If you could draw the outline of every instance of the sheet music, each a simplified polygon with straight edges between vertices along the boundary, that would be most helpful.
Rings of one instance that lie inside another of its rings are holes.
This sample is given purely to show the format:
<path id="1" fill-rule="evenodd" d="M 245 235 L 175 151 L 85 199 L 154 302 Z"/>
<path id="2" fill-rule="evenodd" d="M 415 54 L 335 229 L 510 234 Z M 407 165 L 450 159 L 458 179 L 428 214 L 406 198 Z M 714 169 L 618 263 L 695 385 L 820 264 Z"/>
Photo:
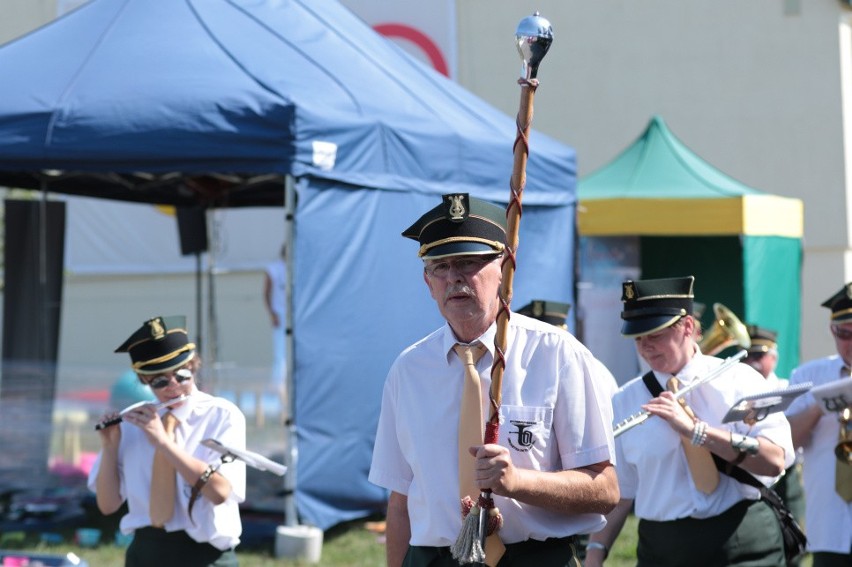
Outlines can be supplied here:
<path id="1" fill-rule="evenodd" d="M 739 421 L 760 421 L 770 414 L 785 410 L 795 398 L 813 388 L 812 382 L 808 382 L 785 388 L 775 389 L 744 397 L 731 407 L 724 418 L 723 423 Z"/>
<path id="2" fill-rule="evenodd" d="M 248 465 L 259 470 L 271 472 L 282 477 L 287 471 L 287 467 L 278 463 L 274 462 L 259 454 L 248 450 L 242 450 L 226 446 L 213 438 L 203 439 L 201 443 L 207 447 L 212 449 L 223 455 L 231 455 L 243 461 Z"/>
<path id="3" fill-rule="evenodd" d="M 845 377 L 813 388 L 812 393 L 815 399 L 824 413 L 836 413 L 841 411 L 847 407 L 852 406 L 852 379 Z"/>

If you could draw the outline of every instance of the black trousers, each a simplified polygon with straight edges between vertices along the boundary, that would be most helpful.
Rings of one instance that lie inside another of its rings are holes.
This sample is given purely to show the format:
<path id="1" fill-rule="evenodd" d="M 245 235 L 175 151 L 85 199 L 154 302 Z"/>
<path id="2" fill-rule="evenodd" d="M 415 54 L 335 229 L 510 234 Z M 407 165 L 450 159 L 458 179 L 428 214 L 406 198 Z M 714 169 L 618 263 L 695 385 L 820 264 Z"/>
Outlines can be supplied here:
<path id="1" fill-rule="evenodd" d="M 813 558 L 812 567 L 849 567 L 852 563 L 852 552 L 845 554 L 825 552 L 815 552 L 812 554 Z"/>
<path id="2" fill-rule="evenodd" d="M 767 504 L 762 501 L 747 501 L 739 502 L 718 516 L 705 519 L 687 518 L 663 522 L 640 520 L 638 531 L 637 567 L 785 567 L 786 562 L 783 549 L 783 541 L 778 520 Z"/>
<path id="3" fill-rule="evenodd" d="M 134 537 L 125 554 L 125 567 L 238 567 L 238 559 L 233 549 L 222 551 L 207 543 L 200 543 L 194 540 L 183 531 L 169 532 L 159 528 L 145 527 L 135 531 Z"/>
<path id="4" fill-rule="evenodd" d="M 579 567 L 580 563 L 577 559 L 574 546 L 575 536 L 561 538 L 550 538 L 544 541 L 530 540 L 513 544 L 506 544 L 506 551 L 496 567 Z M 410 546 L 403 563 L 403 567 L 459 567 L 459 563 L 453 559 L 449 547 Z"/>

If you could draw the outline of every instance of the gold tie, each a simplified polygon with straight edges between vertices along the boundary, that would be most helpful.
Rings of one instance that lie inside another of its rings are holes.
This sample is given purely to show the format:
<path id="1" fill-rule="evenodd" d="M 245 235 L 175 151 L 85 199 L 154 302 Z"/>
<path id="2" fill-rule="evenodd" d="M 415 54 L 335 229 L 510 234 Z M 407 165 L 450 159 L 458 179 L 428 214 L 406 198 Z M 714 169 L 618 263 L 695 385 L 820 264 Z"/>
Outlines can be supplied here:
<path id="1" fill-rule="evenodd" d="M 152 525 L 156 527 L 162 527 L 173 517 L 176 493 L 176 471 L 161 452 L 157 450 L 153 459 L 150 501 L 150 514 Z M 170 411 L 163 416 L 163 422 L 166 433 L 170 439 L 174 440 L 174 433 L 178 420 Z"/>
<path id="2" fill-rule="evenodd" d="M 482 407 L 482 398 L 480 377 L 475 365 L 485 352 L 485 348 L 479 342 L 472 346 L 458 344 L 453 348 L 464 364 L 465 372 L 459 421 L 458 446 L 459 480 L 459 497 L 469 496 L 475 500 L 479 494 L 479 490 L 474 481 L 474 460 L 468 451 L 469 447 L 482 444 L 484 436 L 484 421 Z"/>
<path id="3" fill-rule="evenodd" d="M 468 495 L 475 503 L 480 493 L 474 479 L 474 459 L 468 451 L 469 447 L 482 444 L 484 439 L 484 422 L 480 376 L 474 364 L 486 353 L 486 348 L 480 342 L 470 345 L 455 344 L 454 350 L 465 366 L 465 372 L 460 411 L 458 441 L 458 451 L 459 495 L 461 499 Z M 505 547 L 495 532 L 486 538 L 485 552 L 487 565 L 495 566 L 505 551 Z"/>
<path id="4" fill-rule="evenodd" d="M 719 484 L 719 472 L 715 465 L 711 455 L 705 448 L 692 444 L 691 441 L 681 436 L 680 438 L 694 484 L 699 491 L 706 494 L 711 494 Z M 667 389 L 675 394 L 679 388 L 679 381 L 675 376 L 667 381 Z M 695 414 L 688 406 L 683 398 L 678 398 L 679 402 L 691 418 L 695 419 Z"/>

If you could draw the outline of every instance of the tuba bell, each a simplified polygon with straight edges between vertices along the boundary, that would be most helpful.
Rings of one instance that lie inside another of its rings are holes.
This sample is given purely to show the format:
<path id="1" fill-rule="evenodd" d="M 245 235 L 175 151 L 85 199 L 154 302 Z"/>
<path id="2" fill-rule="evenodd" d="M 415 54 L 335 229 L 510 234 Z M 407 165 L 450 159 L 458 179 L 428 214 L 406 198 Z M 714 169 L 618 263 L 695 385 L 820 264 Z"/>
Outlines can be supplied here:
<path id="1" fill-rule="evenodd" d="M 732 311 L 720 303 L 714 303 L 713 308 L 715 318 L 714 323 L 698 344 L 702 354 L 713 356 L 728 347 L 736 345 L 748 350 L 751 345 L 751 340 L 746 326 L 736 317 Z"/>
<path id="2" fill-rule="evenodd" d="M 843 411 L 839 413 L 838 418 L 840 422 L 840 436 L 839 441 L 835 448 L 835 455 L 840 462 L 852 465 L 852 409 L 846 407 Z"/>

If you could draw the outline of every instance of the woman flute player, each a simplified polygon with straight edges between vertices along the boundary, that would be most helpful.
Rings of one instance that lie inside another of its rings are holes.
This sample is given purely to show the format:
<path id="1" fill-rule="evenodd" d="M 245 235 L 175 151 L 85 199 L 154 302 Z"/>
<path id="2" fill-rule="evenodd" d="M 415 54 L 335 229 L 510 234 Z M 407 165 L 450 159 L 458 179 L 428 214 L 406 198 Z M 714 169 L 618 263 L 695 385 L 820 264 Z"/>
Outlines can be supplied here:
<path id="1" fill-rule="evenodd" d="M 229 446 L 244 450 L 246 430 L 245 417 L 237 407 L 228 401 L 199 391 L 194 378 L 199 363 L 194 344 L 189 342 L 184 316 L 153 317 L 144 323 L 115 352 L 129 352 L 133 368 L 140 381 L 150 386 L 160 404 L 143 404 L 124 412 L 107 414 L 101 423 L 118 422 L 99 429 L 101 450 L 89 476 L 88 487 L 95 492 L 98 509 L 105 514 L 113 514 L 126 500 L 128 512 L 120 520 L 120 530 L 135 537 L 125 553 L 126 567 L 176 567 L 237 566 L 238 562 L 234 551 L 242 531 L 238 507 L 245 497 L 245 464 L 237 460 L 219 468 L 220 454 L 201 444 L 202 439 L 215 438 Z"/>
<path id="2" fill-rule="evenodd" d="M 769 487 L 795 459 L 789 424 L 779 411 L 752 425 L 741 422 L 724 423 L 724 415 L 740 398 L 767 390 L 763 377 L 746 364 L 733 364 L 710 381 L 689 389 L 725 364 L 717 358 L 702 354 L 694 340 L 693 293 L 694 276 L 627 281 L 622 284 L 622 335 L 634 339 L 638 352 L 653 370 L 624 384 L 612 400 L 616 423 L 642 409 L 653 417 L 616 438 L 616 468 L 622 500 L 608 516 L 606 528 L 589 536 L 585 567 L 600 567 L 632 507 L 638 519 L 637 567 L 676 567 L 686 565 L 709 567 L 753 566 L 782 567 L 786 564 L 781 530 L 773 511 L 760 497 L 758 490 L 720 472 L 713 457 L 740 467 Z M 674 398 L 678 390 L 688 391 L 683 397 Z"/>

